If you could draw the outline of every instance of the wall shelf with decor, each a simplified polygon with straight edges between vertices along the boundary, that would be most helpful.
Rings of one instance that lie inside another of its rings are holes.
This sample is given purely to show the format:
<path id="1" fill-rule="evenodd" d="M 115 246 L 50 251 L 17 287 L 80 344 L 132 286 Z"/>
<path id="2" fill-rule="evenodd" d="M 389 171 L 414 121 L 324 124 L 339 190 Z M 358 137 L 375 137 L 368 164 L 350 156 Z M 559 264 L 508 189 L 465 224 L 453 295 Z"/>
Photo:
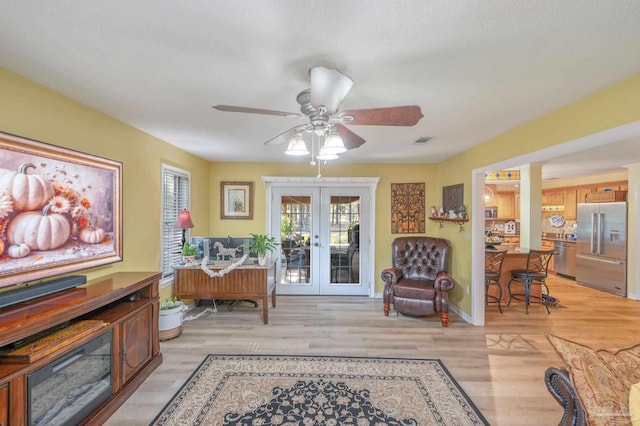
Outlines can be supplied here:
<path id="1" fill-rule="evenodd" d="M 435 221 L 439 222 L 439 225 L 440 229 L 444 228 L 444 222 L 449 222 L 458 224 L 460 228 L 459 232 L 463 232 L 465 229 L 463 224 L 469 221 L 469 219 L 457 219 L 438 217 L 429 217 L 429 219 Z"/>

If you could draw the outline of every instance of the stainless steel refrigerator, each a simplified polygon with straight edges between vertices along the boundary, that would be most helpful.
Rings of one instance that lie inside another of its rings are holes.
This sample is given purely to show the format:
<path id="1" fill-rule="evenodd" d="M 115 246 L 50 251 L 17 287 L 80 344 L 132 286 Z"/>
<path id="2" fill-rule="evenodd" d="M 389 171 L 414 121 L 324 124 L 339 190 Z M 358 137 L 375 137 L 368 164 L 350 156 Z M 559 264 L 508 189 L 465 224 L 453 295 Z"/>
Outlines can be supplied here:
<path id="1" fill-rule="evenodd" d="M 626 296 L 627 290 L 626 278 L 627 260 L 627 202 L 611 202 L 609 203 L 578 203 L 577 231 L 576 282 L 583 285 L 622 296 Z"/>

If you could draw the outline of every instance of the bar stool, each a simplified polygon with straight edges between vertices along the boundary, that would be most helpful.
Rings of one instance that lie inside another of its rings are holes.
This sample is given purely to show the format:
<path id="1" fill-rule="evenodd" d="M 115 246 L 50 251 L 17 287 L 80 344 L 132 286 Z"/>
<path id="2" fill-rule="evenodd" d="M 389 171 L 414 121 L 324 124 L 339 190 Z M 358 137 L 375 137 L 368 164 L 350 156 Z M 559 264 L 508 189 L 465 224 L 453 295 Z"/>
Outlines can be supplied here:
<path id="1" fill-rule="evenodd" d="M 531 286 L 538 285 L 546 289 L 546 294 L 550 294 L 546 281 L 550 260 L 554 254 L 554 250 L 539 250 L 531 249 L 527 257 L 526 269 L 515 269 L 511 271 L 511 278 L 508 284 L 509 298 L 508 306 L 512 299 L 525 302 L 525 311 L 528 315 L 528 308 L 530 303 L 544 303 L 547 313 L 551 313 L 548 307 L 548 299 L 541 297 L 530 295 Z M 512 293 L 512 282 L 523 286 L 524 293 Z"/>
<path id="2" fill-rule="evenodd" d="M 501 307 L 502 289 L 500 283 L 500 279 L 502 267 L 508 249 L 487 249 L 485 252 L 485 305 L 492 303 L 497 303 L 500 313 L 503 312 Z M 498 288 L 498 296 L 490 295 L 489 290 L 492 285 Z"/>

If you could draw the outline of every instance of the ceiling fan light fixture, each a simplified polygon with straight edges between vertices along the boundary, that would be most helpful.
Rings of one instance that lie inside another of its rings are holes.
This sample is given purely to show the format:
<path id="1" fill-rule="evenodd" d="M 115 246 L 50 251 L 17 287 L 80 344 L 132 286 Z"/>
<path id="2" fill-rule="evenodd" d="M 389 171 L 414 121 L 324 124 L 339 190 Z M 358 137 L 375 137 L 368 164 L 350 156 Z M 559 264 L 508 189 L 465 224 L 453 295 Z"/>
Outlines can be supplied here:
<path id="1" fill-rule="evenodd" d="M 289 142 L 287 149 L 285 152 L 286 155 L 297 156 L 301 156 L 308 155 L 309 153 L 305 142 L 300 134 L 296 134 Z"/>
<path id="2" fill-rule="evenodd" d="M 315 157 L 319 160 L 323 160 L 325 161 L 338 159 L 339 157 L 337 153 L 328 152 L 325 147 L 324 145 L 323 147 L 321 147 L 317 156 Z"/>
<path id="3" fill-rule="evenodd" d="M 342 138 L 338 134 L 334 133 L 330 133 L 325 139 L 324 144 L 322 148 L 327 154 L 340 154 L 346 152 L 347 150 L 344 145 Z"/>
<path id="4" fill-rule="evenodd" d="M 309 70 L 311 87 L 311 104 L 317 108 L 322 106 L 326 109 L 326 113 L 330 115 L 337 111 L 340 104 L 344 99 L 350 90 L 353 84 L 353 80 L 336 69 L 323 66 L 314 66 Z"/>

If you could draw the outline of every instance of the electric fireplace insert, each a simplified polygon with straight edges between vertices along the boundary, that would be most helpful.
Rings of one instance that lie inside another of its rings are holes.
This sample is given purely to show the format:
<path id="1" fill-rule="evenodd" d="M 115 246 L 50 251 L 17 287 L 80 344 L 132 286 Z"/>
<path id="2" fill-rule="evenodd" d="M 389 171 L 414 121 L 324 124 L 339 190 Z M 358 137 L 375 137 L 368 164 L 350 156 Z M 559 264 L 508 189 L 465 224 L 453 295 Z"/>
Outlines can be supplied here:
<path id="1" fill-rule="evenodd" d="M 28 417 L 29 425 L 61 425 L 78 424 L 104 402 L 113 394 L 112 331 L 109 330 L 80 347 L 58 358 L 28 375 Z"/>

